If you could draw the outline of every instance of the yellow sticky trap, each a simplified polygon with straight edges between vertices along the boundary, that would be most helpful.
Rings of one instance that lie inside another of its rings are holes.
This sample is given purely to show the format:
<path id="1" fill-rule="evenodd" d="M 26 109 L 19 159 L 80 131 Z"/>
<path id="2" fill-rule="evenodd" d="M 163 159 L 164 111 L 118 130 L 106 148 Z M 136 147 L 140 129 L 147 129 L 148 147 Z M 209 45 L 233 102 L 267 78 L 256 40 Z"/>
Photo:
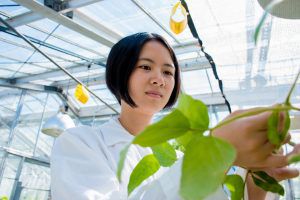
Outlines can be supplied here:
<path id="1" fill-rule="evenodd" d="M 77 100 L 84 104 L 89 100 L 89 94 L 85 87 L 80 84 L 78 84 L 75 90 L 75 96 Z"/>
<path id="2" fill-rule="evenodd" d="M 180 1 L 173 6 L 170 18 L 170 27 L 173 33 L 174 32 L 176 34 L 183 32 L 187 24 L 187 14 L 186 10 L 182 5 Z"/>

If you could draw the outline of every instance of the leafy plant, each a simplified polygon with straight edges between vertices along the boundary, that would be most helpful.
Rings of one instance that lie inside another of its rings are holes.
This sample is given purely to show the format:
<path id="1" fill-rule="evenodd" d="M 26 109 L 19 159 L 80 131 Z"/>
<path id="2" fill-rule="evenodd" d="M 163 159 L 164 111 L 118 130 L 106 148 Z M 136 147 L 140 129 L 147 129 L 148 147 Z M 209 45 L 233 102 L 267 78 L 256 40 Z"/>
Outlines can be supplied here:
<path id="1" fill-rule="evenodd" d="M 237 175 L 226 175 L 226 173 L 233 164 L 236 154 L 234 147 L 230 144 L 222 140 L 211 135 L 212 131 L 218 128 L 241 118 L 259 114 L 268 111 L 272 112 L 268 120 L 268 140 L 279 149 L 285 141 L 290 125 L 290 120 L 289 111 L 292 110 L 300 111 L 300 109 L 291 104 L 290 99 L 292 93 L 300 76 L 300 71 L 299 71 L 292 85 L 284 102 L 271 107 L 261 107 L 235 116 L 219 123 L 215 127 L 209 128 L 209 118 L 207 108 L 201 101 L 193 99 L 190 95 L 181 94 L 177 108 L 158 122 L 149 126 L 142 132 L 121 152 L 118 166 L 117 175 L 120 180 L 122 170 L 127 152 L 131 144 L 136 144 L 145 147 L 151 147 L 153 153 L 144 157 L 137 165 L 131 174 L 128 186 L 128 195 L 145 180 L 156 172 L 157 172 L 160 166 L 167 167 L 171 166 L 176 160 L 176 153 L 174 149 L 168 142 L 171 140 L 176 140 L 176 145 L 182 147 L 184 153 L 182 167 L 182 172 L 180 186 L 180 194 L 185 200 L 203 199 L 218 189 L 222 184 L 226 185 L 231 193 L 231 200 L 243 199 L 244 189 L 245 184 L 242 178 Z M 248 171 L 256 185 L 267 191 L 269 191 L 283 195 L 284 191 L 283 187 L 273 178 L 263 171 Z M 300 162 L 300 155 L 294 155 L 289 157 L 289 163 Z M 265 17 L 264 15 L 255 32 L 255 42 Z M 268 6 L 268 10 L 282 0 L 275 0 Z M 283 117 L 283 127 L 279 124 Z M 208 136 L 202 133 L 209 131 Z M 289 145 L 294 145 L 291 141 Z"/>
<path id="2" fill-rule="evenodd" d="M 231 192 L 231 199 L 234 200 L 243 198 L 245 182 L 237 175 L 230 175 L 226 176 L 226 173 L 233 163 L 236 155 L 234 147 L 230 144 L 209 134 L 207 137 L 202 134 L 206 131 L 212 131 L 218 128 L 241 118 L 258 114 L 267 111 L 271 111 L 272 113 L 268 120 L 268 140 L 279 148 L 283 143 L 286 138 L 288 130 L 290 125 L 289 110 L 300 110 L 299 108 L 293 106 L 290 102 L 290 97 L 294 89 L 300 74 L 300 70 L 296 78 L 289 91 L 285 102 L 271 107 L 262 107 L 237 115 L 218 124 L 215 127 L 209 128 L 209 118 L 207 108 L 201 101 L 193 99 L 190 95 L 182 94 L 180 97 L 178 107 L 160 121 L 149 126 L 132 141 L 132 144 L 136 144 L 145 147 L 151 147 L 154 153 L 144 157 L 137 165 L 131 174 L 128 186 L 128 195 L 146 179 L 155 173 L 161 166 L 168 167 L 172 165 L 176 160 L 176 153 L 174 149 L 167 141 L 175 139 L 177 143 L 183 146 L 185 150 L 183 158 L 180 188 L 180 194 L 185 200 L 203 199 L 213 192 L 224 183 Z M 263 171 L 255 172 L 249 171 L 250 174 L 255 184 L 265 190 L 284 195 L 284 188 L 273 178 Z M 130 144 L 121 153 L 118 168 L 118 178 L 120 178 L 126 155 Z M 300 161 L 300 155 L 295 155 L 290 157 L 289 162 L 291 163 Z M 279 125 L 280 117 L 284 117 L 284 126 L 280 130 Z"/>

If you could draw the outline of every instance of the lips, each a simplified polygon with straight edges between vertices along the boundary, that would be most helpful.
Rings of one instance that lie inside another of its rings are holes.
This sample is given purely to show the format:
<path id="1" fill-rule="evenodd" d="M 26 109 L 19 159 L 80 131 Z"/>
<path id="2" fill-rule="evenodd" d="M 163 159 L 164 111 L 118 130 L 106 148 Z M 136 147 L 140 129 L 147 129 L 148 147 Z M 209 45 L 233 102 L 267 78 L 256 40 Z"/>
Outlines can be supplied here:
<path id="1" fill-rule="evenodd" d="M 163 96 L 160 92 L 154 91 L 149 91 L 145 92 L 147 95 L 155 98 L 162 98 Z"/>

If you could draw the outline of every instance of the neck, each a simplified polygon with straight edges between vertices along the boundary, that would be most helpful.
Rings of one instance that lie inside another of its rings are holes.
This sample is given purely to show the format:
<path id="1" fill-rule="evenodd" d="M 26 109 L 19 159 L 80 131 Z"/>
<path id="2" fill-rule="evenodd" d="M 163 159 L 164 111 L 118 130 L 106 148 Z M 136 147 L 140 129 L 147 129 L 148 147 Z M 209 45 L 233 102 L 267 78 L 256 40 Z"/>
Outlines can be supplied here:
<path id="1" fill-rule="evenodd" d="M 137 135 L 147 127 L 150 123 L 153 115 L 146 114 L 138 111 L 138 109 L 132 108 L 130 106 L 126 105 L 127 106 L 121 106 L 121 111 L 120 115 L 119 120 L 122 126 L 131 134 L 136 136 Z"/>

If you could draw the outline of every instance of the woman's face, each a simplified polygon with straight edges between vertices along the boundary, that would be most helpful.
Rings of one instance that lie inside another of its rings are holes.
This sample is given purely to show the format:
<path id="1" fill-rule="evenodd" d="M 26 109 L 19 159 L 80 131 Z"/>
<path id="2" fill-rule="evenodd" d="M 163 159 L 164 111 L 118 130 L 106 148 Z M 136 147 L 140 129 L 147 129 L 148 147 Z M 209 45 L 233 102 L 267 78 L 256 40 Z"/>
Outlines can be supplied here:
<path id="1" fill-rule="evenodd" d="M 154 114 L 164 108 L 168 101 L 172 93 L 175 83 L 175 67 L 169 52 L 167 48 L 157 41 L 149 41 L 144 45 L 142 49 L 135 67 L 129 79 L 129 94 L 138 107 L 133 109 L 138 109 L 142 112 L 146 114 Z"/>

